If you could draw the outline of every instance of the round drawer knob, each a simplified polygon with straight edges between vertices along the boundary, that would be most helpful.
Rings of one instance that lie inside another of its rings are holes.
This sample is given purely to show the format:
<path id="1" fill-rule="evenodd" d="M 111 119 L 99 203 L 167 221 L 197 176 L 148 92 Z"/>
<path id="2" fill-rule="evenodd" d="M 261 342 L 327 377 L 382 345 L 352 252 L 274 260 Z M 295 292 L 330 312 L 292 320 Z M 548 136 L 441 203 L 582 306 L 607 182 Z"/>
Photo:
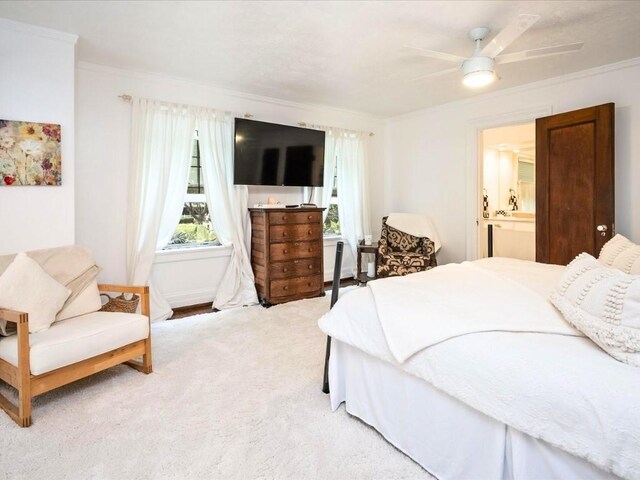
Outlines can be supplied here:
<path id="1" fill-rule="evenodd" d="M 308 230 L 308 235 L 311 235 L 312 234 L 312 230 Z"/>
<path id="2" fill-rule="evenodd" d="M 314 249 L 310 248 L 309 247 L 308 252 L 312 252 L 313 250 Z"/>
<path id="3" fill-rule="evenodd" d="M 288 286 L 284 286 L 283 289 L 284 290 L 288 290 Z"/>
<path id="4" fill-rule="evenodd" d="M 312 269 L 313 267 L 313 265 L 308 265 L 308 269 Z"/>
<path id="5" fill-rule="evenodd" d="M 282 218 L 283 221 L 287 219 L 287 216 L 285 215 L 283 215 Z"/>
<path id="6" fill-rule="evenodd" d="M 312 215 L 308 215 L 308 219 L 311 220 L 313 218 Z"/>
<path id="7" fill-rule="evenodd" d="M 285 248 L 283 251 L 284 254 L 287 254 L 288 252 L 287 248 L 286 250 Z"/>
<path id="8" fill-rule="evenodd" d="M 284 238 L 285 237 L 287 236 L 287 232 L 283 232 L 282 234 Z"/>
<path id="9" fill-rule="evenodd" d="M 308 286 L 312 286 L 312 282 L 308 282 Z"/>
<path id="10" fill-rule="evenodd" d="M 284 269 L 281 271 L 286 272 L 289 270 L 287 268 L 282 268 Z"/>

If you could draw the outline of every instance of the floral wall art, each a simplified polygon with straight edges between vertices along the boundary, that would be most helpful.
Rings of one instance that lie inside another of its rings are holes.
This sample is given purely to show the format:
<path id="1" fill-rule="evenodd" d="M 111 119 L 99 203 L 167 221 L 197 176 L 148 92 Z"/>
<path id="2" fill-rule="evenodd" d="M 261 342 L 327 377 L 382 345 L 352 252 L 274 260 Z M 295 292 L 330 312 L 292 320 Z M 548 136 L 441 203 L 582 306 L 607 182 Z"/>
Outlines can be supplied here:
<path id="1" fill-rule="evenodd" d="M 61 185 L 61 125 L 7 120 L 0 120 L 0 186 L 18 186 Z"/>

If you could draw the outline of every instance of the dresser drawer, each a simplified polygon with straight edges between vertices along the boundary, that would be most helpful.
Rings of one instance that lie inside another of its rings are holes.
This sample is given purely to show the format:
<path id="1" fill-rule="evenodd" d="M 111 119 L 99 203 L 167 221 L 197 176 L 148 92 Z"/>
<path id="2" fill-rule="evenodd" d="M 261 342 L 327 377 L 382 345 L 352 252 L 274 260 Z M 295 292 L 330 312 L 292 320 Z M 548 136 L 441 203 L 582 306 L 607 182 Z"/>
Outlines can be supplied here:
<path id="1" fill-rule="evenodd" d="M 270 284 L 270 292 L 272 297 L 282 297 L 300 294 L 317 292 L 321 291 L 323 287 L 323 280 L 322 275 L 312 275 L 314 276 L 309 276 L 285 279 L 272 280 Z"/>
<path id="2" fill-rule="evenodd" d="M 270 245 L 270 258 L 271 262 L 285 261 L 294 258 L 298 259 L 315 257 L 322 258 L 322 242 L 318 241 L 313 241 L 311 242 L 279 243 L 273 244 Z"/>
<path id="3" fill-rule="evenodd" d="M 314 275 L 322 273 L 322 260 L 317 257 L 313 257 L 313 258 L 293 260 L 289 261 L 272 263 L 270 267 L 271 278 L 275 279 L 292 277 L 293 276 L 297 277 L 307 275 Z"/>
<path id="4" fill-rule="evenodd" d="M 272 226 L 270 230 L 270 242 L 272 243 L 298 241 L 310 240 L 314 240 L 322 236 L 323 230 L 323 226 L 320 224 L 306 225 L 308 224 L 294 224 L 292 225 L 282 225 Z"/>
<path id="5" fill-rule="evenodd" d="M 307 223 L 322 223 L 322 212 L 318 211 L 310 212 L 297 211 L 295 212 L 268 212 L 270 225 L 292 224 Z"/>

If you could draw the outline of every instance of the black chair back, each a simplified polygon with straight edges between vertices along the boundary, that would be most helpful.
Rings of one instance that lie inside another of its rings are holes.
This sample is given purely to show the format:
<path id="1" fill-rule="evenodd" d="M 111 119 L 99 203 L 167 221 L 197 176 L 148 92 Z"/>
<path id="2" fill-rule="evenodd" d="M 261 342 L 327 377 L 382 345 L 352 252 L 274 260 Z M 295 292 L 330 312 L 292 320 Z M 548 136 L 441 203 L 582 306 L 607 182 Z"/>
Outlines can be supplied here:
<path id="1" fill-rule="evenodd" d="M 330 308 L 333 308 L 338 299 L 339 293 L 341 270 L 342 259 L 344 246 L 344 242 L 338 241 L 336 249 L 336 254 L 334 268 Z M 323 386 L 322 390 L 324 394 L 329 394 L 328 364 L 330 355 L 331 343 L 331 337 L 327 335 L 323 381 Z"/>

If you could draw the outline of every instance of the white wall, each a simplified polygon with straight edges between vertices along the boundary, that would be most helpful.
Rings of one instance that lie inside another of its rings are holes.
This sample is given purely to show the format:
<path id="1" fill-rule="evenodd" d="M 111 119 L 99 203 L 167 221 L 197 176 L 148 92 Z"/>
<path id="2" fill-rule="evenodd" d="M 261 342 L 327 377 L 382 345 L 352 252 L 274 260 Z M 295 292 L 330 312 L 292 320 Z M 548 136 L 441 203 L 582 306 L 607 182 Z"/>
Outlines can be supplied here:
<path id="1" fill-rule="evenodd" d="M 50 186 L 0 187 L 0 254 L 65 245 L 74 243 L 74 69 L 76 36 L 6 20 L 0 18 L 0 119 L 61 124 L 62 186 Z"/>
<path id="2" fill-rule="evenodd" d="M 502 120 L 523 123 L 527 111 L 550 111 L 557 113 L 610 102 L 616 103 L 616 231 L 640 242 L 640 127 L 640 58 L 634 60 L 491 94 L 481 95 L 472 99 L 423 110 L 388 120 L 385 140 L 388 209 L 412 212 L 424 212 L 432 216 L 443 245 L 437 257 L 440 263 L 463 260 L 475 256 L 476 212 L 481 193 L 477 184 L 477 161 L 475 157 L 477 125 L 497 127 Z"/>
<path id="3" fill-rule="evenodd" d="M 157 75 L 110 68 L 81 62 L 76 69 L 77 133 L 76 232 L 77 242 L 90 247 L 102 268 L 101 281 L 125 282 L 125 247 L 129 144 L 130 104 L 119 99 L 118 95 L 124 94 L 229 110 L 239 116 L 247 112 L 253 114 L 253 119 L 293 125 L 304 122 L 372 132 L 377 134 L 369 139 L 371 210 L 372 225 L 379 230 L 380 219 L 383 215 L 383 162 L 384 122 L 372 117 L 342 110 L 311 106 L 225 91 L 200 83 Z M 168 296 L 172 306 L 209 301 L 214 295 L 228 258 L 218 252 L 206 252 L 187 254 L 182 261 L 174 254 L 162 255 L 154 267 L 153 276 L 162 292 Z M 250 189 L 249 204 L 253 204 L 273 196 L 283 203 L 299 203 L 304 201 L 301 188 L 277 188 L 257 187 Z M 325 242 L 325 275 L 329 280 L 333 268 L 334 242 Z M 354 260 L 345 257 L 345 266 Z"/>

